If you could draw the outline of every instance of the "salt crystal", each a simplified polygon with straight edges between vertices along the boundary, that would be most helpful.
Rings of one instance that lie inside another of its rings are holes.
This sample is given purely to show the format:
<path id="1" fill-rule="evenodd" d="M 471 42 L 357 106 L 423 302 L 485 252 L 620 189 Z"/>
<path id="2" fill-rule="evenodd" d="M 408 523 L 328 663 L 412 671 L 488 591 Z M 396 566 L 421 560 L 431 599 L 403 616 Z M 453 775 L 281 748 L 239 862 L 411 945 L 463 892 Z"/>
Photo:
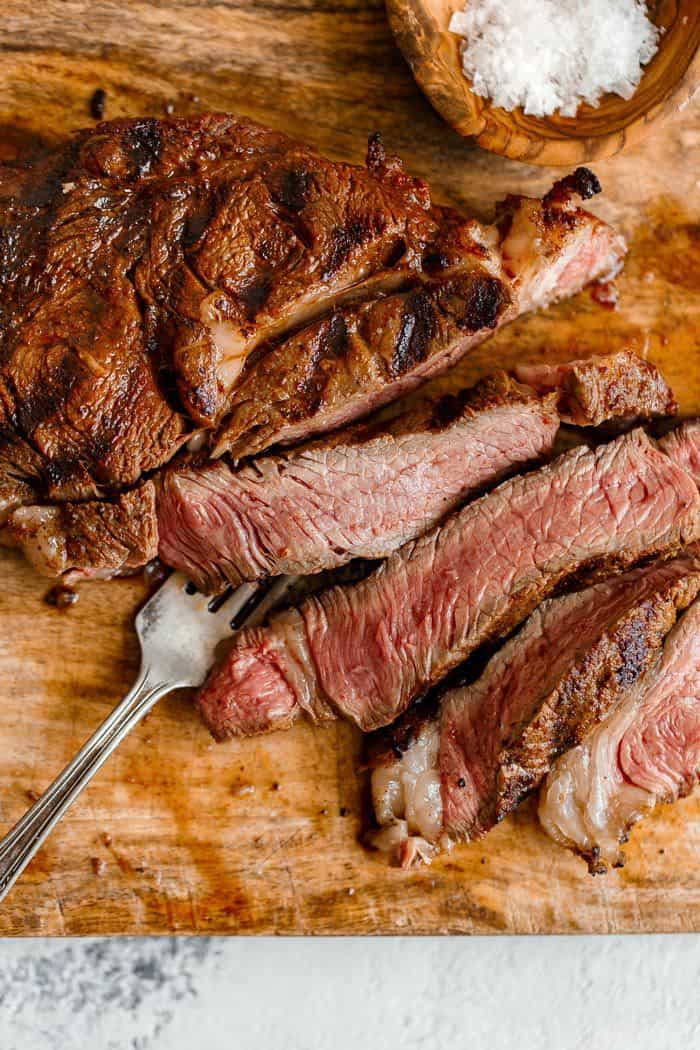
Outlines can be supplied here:
<path id="1" fill-rule="evenodd" d="M 449 30 L 464 38 L 462 53 L 463 70 L 476 94 L 491 99 L 495 106 L 508 110 L 521 106 L 526 115 L 543 116 L 559 111 L 562 116 L 573 117 L 582 101 L 596 107 L 604 93 L 611 92 L 627 99 L 631 98 L 642 77 L 643 67 L 657 51 L 660 32 L 649 19 L 644 0 L 469 0 L 464 10 L 452 15 Z"/>

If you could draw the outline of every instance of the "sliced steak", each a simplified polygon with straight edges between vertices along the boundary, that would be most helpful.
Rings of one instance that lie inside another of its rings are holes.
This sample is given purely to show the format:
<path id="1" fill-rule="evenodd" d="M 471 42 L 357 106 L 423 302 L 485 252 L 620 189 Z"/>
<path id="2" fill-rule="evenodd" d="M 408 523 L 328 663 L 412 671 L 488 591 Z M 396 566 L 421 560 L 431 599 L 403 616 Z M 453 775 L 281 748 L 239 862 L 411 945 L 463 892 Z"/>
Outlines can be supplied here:
<path id="1" fill-rule="evenodd" d="M 652 665 L 678 616 L 700 593 L 700 561 L 689 556 L 634 570 L 576 593 L 543 602 L 514 637 L 497 652 L 475 683 L 449 690 L 440 700 L 439 707 L 416 724 L 415 714 L 380 735 L 383 747 L 374 746 L 372 788 L 375 813 L 380 829 L 370 840 L 381 849 L 389 847 L 405 865 L 418 857 L 427 859 L 448 842 L 479 839 L 541 783 L 559 754 L 585 738 Z"/>
<path id="2" fill-rule="evenodd" d="M 504 203 L 497 226 L 484 228 L 446 208 L 432 208 L 436 223 L 432 244 L 424 245 L 421 261 L 409 288 L 341 308 L 252 360 L 229 402 L 230 414 L 214 445 L 214 455 L 228 450 L 235 458 L 257 454 L 274 443 L 288 443 L 333 428 L 377 408 L 446 369 L 500 325 L 522 313 L 575 293 L 594 278 L 618 271 L 625 251 L 624 242 L 607 225 L 576 206 L 576 198 L 586 199 L 599 189 L 597 180 L 581 176 L 562 180 L 542 201 L 514 196 Z"/>
<path id="3" fill-rule="evenodd" d="M 20 547 L 34 567 L 46 576 L 63 577 L 65 582 L 87 578 L 106 578 L 138 568 L 157 555 L 157 526 L 154 484 L 146 481 L 135 490 L 123 494 L 111 501 L 104 500 L 79 503 L 68 502 L 50 506 L 27 506 L 15 510 L 2 534 L 3 544 Z"/>
<path id="4" fill-rule="evenodd" d="M 335 587 L 272 620 L 268 627 L 241 633 L 226 660 L 212 674 L 198 699 L 206 722 L 217 738 L 284 727 L 303 713 L 315 720 L 342 716 L 353 720 L 365 731 L 391 723 L 409 704 L 483 643 L 508 633 L 557 587 L 588 570 L 619 571 L 652 554 L 669 554 L 700 535 L 700 497 L 696 484 L 639 429 L 593 451 L 580 446 L 541 469 L 509 481 L 457 513 L 418 540 L 404 546 L 367 579 L 351 587 Z"/>
<path id="5" fill-rule="evenodd" d="M 544 394 L 552 390 L 560 392 L 561 412 L 567 412 L 571 422 L 586 425 L 597 425 L 609 420 L 634 417 L 651 418 L 675 413 L 677 405 L 667 384 L 654 365 L 631 352 L 622 352 L 606 357 L 590 358 L 582 361 L 557 365 L 525 365 L 516 367 L 515 374 L 518 379 Z"/>
<path id="6" fill-rule="evenodd" d="M 696 484 L 700 485 L 700 420 L 693 419 L 683 423 L 660 439 L 659 447 L 695 480 Z"/>
<path id="7" fill-rule="evenodd" d="M 665 640 L 663 652 L 648 673 L 584 742 L 558 760 L 542 789 L 538 816 L 546 832 L 555 840 L 585 856 L 594 874 L 625 863 L 621 847 L 631 826 L 660 802 L 671 802 L 693 790 L 700 768 L 700 599 L 695 601 Z"/>
<path id="8" fill-rule="evenodd" d="M 492 485 L 511 470 L 552 451 L 559 417 L 582 424 L 597 424 L 604 418 L 663 414 L 676 409 L 672 395 L 656 368 L 625 352 L 618 367 L 615 357 L 558 366 L 544 390 L 538 376 L 539 394 L 500 372 L 457 396 L 447 396 L 403 413 L 388 422 L 359 424 L 284 453 L 263 457 L 236 470 L 224 462 L 176 466 L 164 473 L 158 499 L 161 560 L 186 573 L 202 590 L 213 591 L 268 575 L 312 573 L 340 566 L 354 557 L 382 558 L 430 528 L 478 489 Z M 609 380 L 614 390 L 605 392 Z M 637 381 L 642 371 L 646 382 Z"/>
<path id="9" fill-rule="evenodd" d="M 214 591 L 269 575 L 314 573 L 339 566 L 357 557 L 380 559 L 434 525 L 475 490 L 494 483 L 519 464 L 529 463 L 551 452 L 559 425 L 555 396 L 540 398 L 501 372 L 460 397 L 446 397 L 425 404 L 387 423 L 358 425 L 285 453 L 261 458 L 237 470 L 222 461 L 205 465 L 176 467 L 163 474 L 158 499 L 161 560 L 183 571 L 204 591 Z"/>
<path id="10" fill-rule="evenodd" d="M 114 498 L 169 461 L 195 430 L 206 451 L 248 456 L 278 442 L 292 443 L 362 416 L 445 367 L 506 320 L 614 270 L 624 254 L 624 242 L 606 225 L 574 204 L 600 188 L 585 169 L 559 183 L 544 201 L 510 200 L 495 226 L 486 227 L 432 203 L 426 184 L 409 176 L 373 137 L 364 168 L 329 161 L 304 145 L 246 120 L 211 113 L 191 118 L 121 120 L 100 124 L 40 157 L 0 168 L 0 513 L 4 517 L 20 506 Z"/>

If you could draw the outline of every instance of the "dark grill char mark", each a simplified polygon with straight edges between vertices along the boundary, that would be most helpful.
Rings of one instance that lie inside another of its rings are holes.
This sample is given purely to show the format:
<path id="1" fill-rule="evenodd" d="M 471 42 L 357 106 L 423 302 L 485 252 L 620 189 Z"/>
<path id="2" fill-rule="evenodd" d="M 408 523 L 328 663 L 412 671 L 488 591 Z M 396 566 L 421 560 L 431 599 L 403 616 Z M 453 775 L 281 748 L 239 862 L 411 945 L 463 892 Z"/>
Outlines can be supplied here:
<path id="1" fill-rule="evenodd" d="M 49 488 L 56 489 L 76 475 L 79 469 L 80 464 L 78 458 L 65 455 L 47 461 L 45 469 L 45 475 L 48 481 Z"/>
<path id="2" fill-rule="evenodd" d="M 215 208 L 213 199 L 209 197 L 197 201 L 196 205 L 187 213 L 182 238 L 184 248 L 188 250 L 196 244 L 205 232 L 215 213 Z"/>
<path id="3" fill-rule="evenodd" d="M 458 322 L 461 328 L 474 332 L 484 328 L 490 328 L 495 327 L 502 307 L 507 298 L 502 282 L 493 277 L 477 277 L 472 286 L 465 310 Z"/>
<path id="4" fill-rule="evenodd" d="M 559 203 L 569 197 L 572 193 L 584 200 L 588 200 L 601 192 L 601 185 L 598 179 L 590 169 L 580 166 L 571 174 L 559 180 L 552 189 L 543 197 L 543 204 L 545 208 L 554 203 Z"/>
<path id="5" fill-rule="evenodd" d="M 310 196 L 311 180 L 308 171 L 301 169 L 292 169 L 285 174 L 277 191 L 272 190 L 273 200 L 295 213 L 301 212 L 307 204 Z"/>
<path id="6" fill-rule="evenodd" d="M 583 200 L 587 200 L 601 192 L 601 185 L 598 179 L 588 168 L 579 167 L 571 174 L 558 181 L 542 199 L 542 218 L 544 227 L 564 224 L 571 228 L 575 227 L 580 218 L 575 210 L 569 210 L 566 205 L 572 195 L 577 196 Z"/>
<path id="7" fill-rule="evenodd" d="M 206 114 L 192 118 L 119 120 L 97 125 L 57 148 L 0 171 L 0 385 L 3 423 L 12 423 L 12 437 L 0 447 L 2 506 L 32 503 L 28 485 L 13 482 L 12 456 L 29 442 L 34 454 L 30 484 L 37 502 L 113 497 L 170 460 L 193 427 L 218 427 L 225 414 L 256 437 L 226 440 L 225 425 L 214 436 L 211 446 L 240 458 L 272 443 L 294 443 L 364 415 L 443 369 L 488 331 L 463 340 L 456 324 L 474 268 L 497 274 L 500 256 L 496 235 L 481 240 L 477 225 L 448 209 L 433 207 L 426 184 L 407 175 L 375 136 L 369 144 L 366 169 L 333 162 L 284 136 L 231 116 Z M 444 310 L 431 280 L 426 282 L 438 323 L 433 345 L 424 346 L 431 325 L 429 305 L 419 300 L 413 317 L 402 318 L 408 292 L 422 281 L 420 261 L 428 244 L 446 250 L 451 277 L 466 289 Z M 336 310 L 345 314 L 345 329 L 338 320 L 320 329 Z M 255 404 L 268 421 L 245 414 Z"/>
<path id="8" fill-rule="evenodd" d="M 331 232 L 331 250 L 323 272 L 324 280 L 332 277 L 336 272 L 347 260 L 353 249 L 359 247 L 367 238 L 369 234 L 369 225 L 365 219 L 354 219 L 342 227 L 336 227 Z"/>
<path id="9" fill-rule="evenodd" d="M 342 358 L 346 354 L 349 344 L 346 321 L 341 314 L 334 314 L 323 322 L 317 336 L 307 372 L 299 384 L 300 399 L 298 405 L 294 411 L 301 416 L 305 412 L 314 412 L 322 405 L 324 392 L 329 377 L 323 363 Z"/>
<path id="10" fill-rule="evenodd" d="M 142 177 L 149 174 L 158 162 L 162 151 L 161 123 L 153 118 L 136 121 L 127 131 L 124 137 L 125 144 L 130 153 L 131 173 L 133 177 Z"/>
<path id="11" fill-rule="evenodd" d="M 348 347 L 348 332 L 345 318 L 340 314 L 335 314 L 330 320 L 327 326 L 322 331 L 319 342 L 319 358 L 341 358 L 346 354 Z"/>
<path id="12" fill-rule="evenodd" d="M 23 398 L 15 394 L 16 409 L 13 415 L 13 423 L 26 434 L 30 434 L 55 412 L 56 401 L 67 400 L 77 383 L 84 377 L 85 371 L 75 353 L 67 347 L 60 347 L 58 351 L 60 358 L 56 360 L 57 350 L 52 350 L 53 359 L 47 369 L 48 373 L 47 381 L 32 388 L 30 395 Z M 51 351 L 46 350 L 47 360 Z"/>
<path id="13" fill-rule="evenodd" d="M 269 277 L 263 276 L 238 292 L 238 297 L 244 305 L 247 319 L 251 322 L 254 321 L 258 313 L 265 304 L 271 291 L 271 283 Z"/>
<path id="14" fill-rule="evenodd" d="M 445 252 L 434 246 L 430 246 L 425 252 L 423 258 L 423 267 L 427 273 L 436 273 L 447 268 L 449 264 L 449 259 Z"/>
<path id="15" fill-rule="evenodd" d="M 435 312 L 429 294 L 423 290 L 417 290 L 407 299 L 404 313 L 391 364 L 392 375 L 399 376 L 414 368 L 418 364 L 425 359 L 426 353 L 435 331 Z"/>

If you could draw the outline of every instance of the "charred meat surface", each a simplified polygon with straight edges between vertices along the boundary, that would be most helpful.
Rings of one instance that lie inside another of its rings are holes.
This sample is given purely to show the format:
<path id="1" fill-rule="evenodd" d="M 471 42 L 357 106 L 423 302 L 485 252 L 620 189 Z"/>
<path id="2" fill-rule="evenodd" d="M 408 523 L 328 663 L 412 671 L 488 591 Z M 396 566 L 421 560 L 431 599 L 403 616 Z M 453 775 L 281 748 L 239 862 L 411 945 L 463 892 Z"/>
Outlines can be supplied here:
<path id="1" fill-rule="evenodd" d="M 516 367 L 515 374 L 518 379 L 544 394 L 552 390 L 558 390 L 562 415 L 566 414 L 571 423 L 583 425 L 598 425 L 611 419 L 640 417 L 649 419 L 674 414 L 678 409 L 671 391 L 656 367 L 634 353 L 624 351 L 614 355 L 555 365 L 524 365 Z"/>
<path id="2" fill-rule="evenodd" d="M 44 575 L 63 578 L 65 584 L 78 579 L 105 578 L 135 570 L 157 556 L 157 526 L 154 484 L 146 481 L 136 489 L 122 494 L 113 500 L 88 501 L 81 503 L 67 502 L 50 506 L 29 506 L 16 509 L 2 535 L 3 544 L 19 547 L 34 567 Z"/>
<path id="3" fill-rule="evenodd" d="M 539 374 L 537 391 L 499 372 L 469 390 L 426 402 L 385 422 L 359 423 L 286 452 L 261 457 L 236 469 L 226 462 L 181 464 L 165 472 L 159 489 L 158 508 L 161 560 L 186 573 L 202 590 L 213 591 L 268 575 L 312 573 L 339 566 L 355 557 L 382 558 L 429 529 L 473 493 L 495 483 L 517 466 L 527 464 L 552 451 L 559 419 L 593 425 L 618 414 L 635 417 L 662 414 L 675 408 L 671 393 L 656 368 L 624 352 L 619 368 L 615 357 L 559 365 L 544 389 Z M 595 398 L 580 377 L 595 373 Z M 647 389 L 640 389 L 635 366 L 644 370 Z M 630 376 L 628 389 L 624 389 L 624 374 Z"/>
<path id="4" fill-rule="evenodd" d="M 539 808 L 539 819 L 546 832 L 557 842 L 580 853 L 588 861 L 591 872 L 598 874 L 625 862 L 621 848 L 632 825 L 661 802 L 671 802 L 693 790 L 700 768 L 700 600 L 694 602 L 667 637 L 661 655 L 647 674 L 584 742 L 561 757 L 543 785 Z"/>
<path id="5" fill-rule="evenodd" d="M 692 603 L 700 591 L 700 561 L 690 556 L 649 567 L 639 568 L 576 593 L 544 601 L 514 636 L 494 655 L 475 683 L 446 691 L 437 709 L 416 728 L 408 723 L 408 739 L 400 723 L 385 732 L 387 744 L 405 737 L 395 750 L 386 745 L 373 761 L 372 790 L 378 830 L 372 837 L 373 845 L 391 851 L 405 865 L 419 857 L 427 859 L 447 842 L 475 840 L 484 835 L 542 781 L 560 754 L 587 737 L 653 664 L 680 613 Z M 413 772 L 419 762 L 422 766 L 420 780 Z M 429 740 L 431 763 L 425 759 Z"/>
<path id="6" fill-rule="evenodd" d="M 187 118 L 121 120 L 99 124 L 43 156 L 0 168 L 0 514 L 4 520 L 16 507 L 115 498 L 167 463 L 196 429 L 209 452 L 248 456 L 278 442 L 293 443 L 364 415 L 447 366 L 506 320 L 614 271 L 625 252 L 621 238 L 575 203 L 588 192 L 582 181 L 565 180 L 544 202 L 512 198 L 494 226 L 486 227 L 432 203 L 426 184 L 410 176 L 373 138 L 365 167 L 330 162 L 310 148 L 246 120 L 220 113 Z"/>
<path id="7" fill-rule="evenodd" d="M 392 400 L 453 364 L 499 325 L 523 313 L 576 293 L 599 273 L 610 274 L 620 268 L 626 245 L 611 228 L 576 205 L 580 191 L 571 183 L 549 202 L 514 196 L 504 203 L 496 226 L 484 227 L 448 208 L 433 206 L 428 210 L 433 224 L 430 243 L 422 242 L 420 260 L 405 254 L 393 267 L 409 268 L 412 276 L 407 289 L 393 279 L 374 278 L 374 288 L 383 282 L 379 299 L 371 294 L 371 281 L 364 284 L 362 302 L 342 306 L 284 342 L 273 342 L 264 355 L 252 361 L 229 402 L 230 414 L 213 448 L 216 454 L 226 450 L 236 457 L 256 454 L 275 443 L 288 443 L 338 426 Z"/>
<path id="8" fill-rule="evenodd" d="M 506 635 L 556 589 L 584 572 L 617 572 L 659 552 L 668 556 L 700 535 L 700 497 L 695 482 L 638 429 L 593 451 L 580 446 L 539 470 L 503 483 L 491 493 L 466 506 L 418 540 L 404 546 L 367 579 L 351 587 L 334 587 L 272 620 L 268 627 L 242 632 L 225 661 L 212 674 L 199 696 L 200 711 L 217 738 L 285 727 L 303 713 L 316 721 L 341 715 L 368 731 L 389 724 L 414 700 L 483 643 Z"/>

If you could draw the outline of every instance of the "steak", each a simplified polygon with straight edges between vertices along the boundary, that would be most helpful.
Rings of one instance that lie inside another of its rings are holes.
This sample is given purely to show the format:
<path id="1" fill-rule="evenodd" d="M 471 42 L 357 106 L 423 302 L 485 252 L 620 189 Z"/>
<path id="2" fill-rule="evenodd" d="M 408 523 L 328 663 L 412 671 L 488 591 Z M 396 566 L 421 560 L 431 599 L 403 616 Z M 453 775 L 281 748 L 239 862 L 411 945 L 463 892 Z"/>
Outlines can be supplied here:
<path id="1" fill-rule="evenodd" d="M 158 503 L 161 560 L 185 573 L 200 589 L 209 592 L 270 575 L 314 573 L 342 565 L 354 558 L 381 559 L 436 523 L 474 491 L 498 480 L 516 466 L 538 459 L 552 450 L 559 423 L 554 396 L 540 398 L 501 372 L 460 397 L 446 397 L 425 403 L 387 423 L 359 424 L 288 452 L 260 458 L 236 470 L 221 460 L 201 466 L 180 466 L 166 472 L 161 481 Z"/>
<path id="2" fill-rule="evenodd" d="M 410 271 L 409 288 L 347 305 L 336 307 L 331 313 L 251 362 L 229 403 L 230 414 L 213 447 L 215 456 L 226 450 L 236 457 L 257 454 L 274 443 L 286 443 L 339 426 L 384 404 L 446 369 L 498 326 L 524 312 L 546 306 L 554 300 L 573 294 L 601 274 L 618 271 L 625 249 L 624 242 L 608 226 L 574 205 L 575 198 L 586 199 L 601 187 L 585 168 L 571 176 L 559 182 L 541 201 L 512 196 L 501 206 L 495 227 L 483 227 L 447 208 L 430 206 L 429 213 L 434 223 L 427 243 L 424 229 L 419 249 L 411 249 L 410 241 L 395 267 Z M 385 167 L 374 164 L 370 147 L 369 165 L 374 177 L 384 178 Z M 424 187 L 426 208 L 430 197 Z"/>
<path id="3" fill-rule="evenodd" d="M 696 484 L 700 485 L 700 420 L 688 420 L 661 438 L 659 442 L 660 448 L 695 480 Z"/>
<path id="4" fill-rule="evenodd" d="M 405 545 L 364 581 L 349 587 L 336 586 L 273 618 L 267 627 L 241 632 L 224 662 L 214 670 L 198 699 L 204 719 L 217 738 L 287 727 L 302 714 L 317 721 L 342 715 L 368 731 L 391 723 L 413 701 L 482 644 L 507 634 L 556 589 L 585 572 L 617 572 L 654 553 L 668 555 L 700 535 L 700 495 L 694 481 L 638 429 L 594 450 L 580 446 L 532 473 L 506 481 L 491 493 L 470 504 L 420 538 Z"/>
<path id="5" fill-rule="evenodd" d="M 446 691 L 433 715 L 406 727 L 400 724 L 385 732 L 384 751 L 375 752 L 372 785 L 375 811 L 381 830 L 373 836 L 373 844 L 396 851 L 403 863 L 430 856 L 446 842 L 477 840 L 512 811 L 527 794 L 538 787 L 559 755 L 586 737 L 652 665 L 680 612 L 692 603 L 700 591 L 700 561 L 685 557 L 659 565 L 635 570 L 573 594 L 545 601 L 492 659 L 476 682 Z M 418 762 L 424 762 L 420 780 L 414 776 Z"/>
<path id="6" fill-rule="evenodd" d="M 339 566 L 356 557 L 379 559 L 426 531 L 476 491 L 492 485 L 514 469 L 551 452 L 559 420 L 595 424 L 620 412 L 631 416 L 663 414 L 675 410 L 672 394 L 655 367 L 623 352 L 619 368 L 615 356 L 559 366 L 541 395 L 500 372 L 471 389 L 430 401 L 387 422 L 358 424 L 295 449 L 260 458 L 237 469 L 222 460 L 204 465 L 179 465 L 163 474 L 158 503 L 161 560 L 185 573 L 201 590 L 214 591 L 269 575 L 314 573 Z M 610 395 L 604 389 L 609 378 L 614 388 Z M 631 378 L 624 388 L 624 373 Z"/>
<path id="7" fill-rule="evenodd" d="M 625 862 L 621 847 L 631 826 L 660 802 L 670 802 L 692 791 L 700 769 L 700 600 L 696 600 L 667 637 L 661 655 L 643 678 L 584 742 L 560 758 L 541 789 L 539 816 L 545 831 L 556 841 L 577 851 L 588 860 L 591 873 L 603 873 L 611 866 L 620 866 Z"/>
<path id="8" fill-rule="evenodd" d="M 600 188 L 585 168 L 557 184 L 541 202 L 512 197 L 489 228 L 432 202 L 426 184 L 407 175 L 374 137 L 364 167 L 330 162 L 304 145 L 243 119 L 217 114 L 190 118 L 122 120 L 100 124 L 40 157 L 0 168 L 0 521 L 9 519 L 17 507 L 115 499 L 168 462 L 194 436 L 207 453 L 248 456 L 278 442 L 292 443 L 359 417 L 443 369 L 505 321 L 618 268 L 625 247 L 619 236 L 573 203 Z"/>
<path id="9" fill-rule="evenodd" d="M 154 485 L 149 480 L 133 490 L 123 493 L 112 500 L 88 501 L 80 503 L 68 502 L 51 506 L 24 506 L 15 511 L 2 535 L 3 544 L 19 547 L 37 570 L 45 575 L 62 577 L 66 585 L 78 579 L 105 578 L 129 572 L 155 558 L 158 548 Z"/>
<path id="10" fill-rule="evenodd" d="M 614 419 L 651 418 L 675 413 L 677 406 L 665 381 L 654 365 L 631 352 L 625 351 L 606 357 L 591 358 L 578 362 L 550 365 L 543 364 L 518 366 L 515 370 L 516 378 L 544 394 L 554 390 L 558 393 L 561 413 L 571 422 L 581 425 L 597 425 Z"/>

